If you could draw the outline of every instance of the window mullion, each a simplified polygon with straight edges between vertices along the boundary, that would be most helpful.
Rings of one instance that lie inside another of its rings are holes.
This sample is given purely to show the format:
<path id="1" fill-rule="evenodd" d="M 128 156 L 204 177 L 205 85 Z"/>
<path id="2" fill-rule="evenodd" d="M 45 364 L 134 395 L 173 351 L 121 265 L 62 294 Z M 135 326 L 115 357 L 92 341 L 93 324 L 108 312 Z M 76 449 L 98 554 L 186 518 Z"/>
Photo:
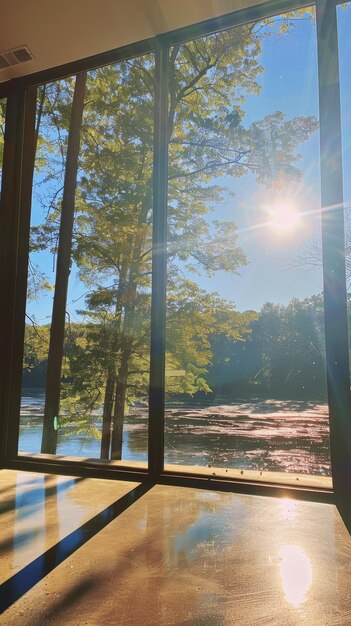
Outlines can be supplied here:
<path id="1" fill-rule="evenodd" d="M 11 94 L 8 99 L 7 107 L 3 175 L 2 184 L 3 188 L 1 212 L 1 257 L 1 292 L 3 296 L 2 317 L 3 339 L 2 343 L 3 375 L 2 416 L 4 420 L 5 431 L 3 439 L 5 459 L 17 456 L 19 415 L 21 399 L 21 380 L 25 321 L 24 321 L 27 279 L 27 272 L 32 186 L 34 162 L 36 87 L 28 90 Z"/>
<path id="2" fill-rule="evenodd" d="M 155 69 L 155 113 L 154 146 L 153 195 L 153 245 L 152 266 L 153 270 L 152 283 L 151 340 L 150 383 L 149 446 L 149 471 L 153 479 L 157 480 L 163 468 L 164 454 L 164 405 L 165 383 L 165 330 L 166 308 L 166 247 L 168 172 L 168 45 L 158 40 Z"/>
<path id="3" fill-rule="evenodd" d="M 336 13 L 336 2 L 328 0 L 318 0 L 317 5 L 317 30 L 319 81 L 321 165 L 321 194 L 325 319 L 326 351 L 331 444 L 331 459 L 334 489 L 341 509 L 351 497 L 351 419 L 347 309 L 345 258 L 342 156 L 338 47 Z"/>

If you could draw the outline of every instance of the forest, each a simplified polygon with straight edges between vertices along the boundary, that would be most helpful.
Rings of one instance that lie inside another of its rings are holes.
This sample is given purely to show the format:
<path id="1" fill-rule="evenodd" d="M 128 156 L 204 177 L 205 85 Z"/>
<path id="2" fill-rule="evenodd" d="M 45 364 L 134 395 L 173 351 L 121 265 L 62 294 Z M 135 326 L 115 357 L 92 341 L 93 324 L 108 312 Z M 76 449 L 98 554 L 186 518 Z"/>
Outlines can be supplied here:
<path id="1" fill-rule="evenodd" d="M 189 402 L 191 397 L 210 402 L 213 398 L 231 400 L 245 398 L 307 399 L 322 402 L 326 401 L 325 351 L 322 295 L 304 300 L 294 299 L 287 307 L 266 303 L 259 313 L 245 314 L 246 322 L 245 337 L 235 339 L 224 333 L 212 333 L 210 328 L 203 340 L 209 343 L 208 362 L 202 367 L 201 382 L 194 381 L 195 392 L 185 392 L 184 374 L 179 376 L 180 383 L 167 385 L 168 396 L 182 398 Z M 41 326 L 28 324 L 26 330 L 23 383 L 24 387 L 45 388 L 47 357 L 50 329 L 49 325 Z M 77 357 L 78 346 L 84 346 L 89 340 L 89 334 L 96 332 L 95 325 L 72 323 L 66 326 L 65 350 L 63 360 L 63 387 L 71 388 L 75 383 L 73 375 L 73 365 Z M 138 387 L 137 399 L 147 402 L 148 389 L 147 384 Z M 128 398 L 131 405 L 136 395 L 132 394 Z M 182 363 L 184 368 L 191 367 L 189 363 Z"/>

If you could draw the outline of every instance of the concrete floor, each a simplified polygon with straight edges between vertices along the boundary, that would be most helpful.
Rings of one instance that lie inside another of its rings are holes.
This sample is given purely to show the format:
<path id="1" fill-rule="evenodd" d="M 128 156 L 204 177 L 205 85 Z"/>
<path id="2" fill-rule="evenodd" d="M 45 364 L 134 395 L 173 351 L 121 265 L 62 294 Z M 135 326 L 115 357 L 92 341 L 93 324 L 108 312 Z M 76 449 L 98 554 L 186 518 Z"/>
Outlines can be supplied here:
<path id="1" fill-rule="evenodd" d="M 351 539 L 334 506 L 324 504 L 232 494 L 177 487 L 154 486 L 42 579 L 0 616 L 0 623 L 9 626 L 84 625 L 153 626 L 310 625 L 351 625 Z M 82 480 L 0 470 L 1 515 L 0 520 L 2 555 L 0 565 L 2 583 L 15 574 L 14 585 L 21 569 L 49 547 L 57 544 L 99 511 L 135 488 L 136 484 L 88 479 Z"/>

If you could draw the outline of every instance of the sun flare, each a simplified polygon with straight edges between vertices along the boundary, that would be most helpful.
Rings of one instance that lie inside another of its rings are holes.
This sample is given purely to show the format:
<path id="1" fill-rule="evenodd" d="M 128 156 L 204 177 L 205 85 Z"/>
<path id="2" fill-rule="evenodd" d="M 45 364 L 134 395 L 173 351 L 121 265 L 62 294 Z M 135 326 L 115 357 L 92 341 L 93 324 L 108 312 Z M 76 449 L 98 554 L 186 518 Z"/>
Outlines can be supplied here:
<path id="1" fill-rule="evenodd" d="M 275 231 L 279 233 L 290 232 L 294 231 L 298 225 L 299 219 L 299 214 L 295 208 L 291 205 L 287 204 L 279 204 L 272 210 L 271 217 L 271 224 Z"/>

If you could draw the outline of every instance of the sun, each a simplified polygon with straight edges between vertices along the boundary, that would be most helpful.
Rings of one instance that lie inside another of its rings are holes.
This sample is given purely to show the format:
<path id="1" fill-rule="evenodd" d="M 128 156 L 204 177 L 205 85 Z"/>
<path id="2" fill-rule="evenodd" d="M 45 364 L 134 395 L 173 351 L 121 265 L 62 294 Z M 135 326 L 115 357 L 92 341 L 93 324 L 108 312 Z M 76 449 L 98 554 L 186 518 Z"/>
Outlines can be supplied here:
<path id="1" fill-rule="evenodd" d="M 290 233 L 295 230 L 298 224 L 299 220 L 299 214 L 294 206 L 288 203 L 281 203 L 283 204 L 278 204 L 272 209 L 271 214 L 271 218 L 270 223 L 274 230 L 278 233 Z"/>

